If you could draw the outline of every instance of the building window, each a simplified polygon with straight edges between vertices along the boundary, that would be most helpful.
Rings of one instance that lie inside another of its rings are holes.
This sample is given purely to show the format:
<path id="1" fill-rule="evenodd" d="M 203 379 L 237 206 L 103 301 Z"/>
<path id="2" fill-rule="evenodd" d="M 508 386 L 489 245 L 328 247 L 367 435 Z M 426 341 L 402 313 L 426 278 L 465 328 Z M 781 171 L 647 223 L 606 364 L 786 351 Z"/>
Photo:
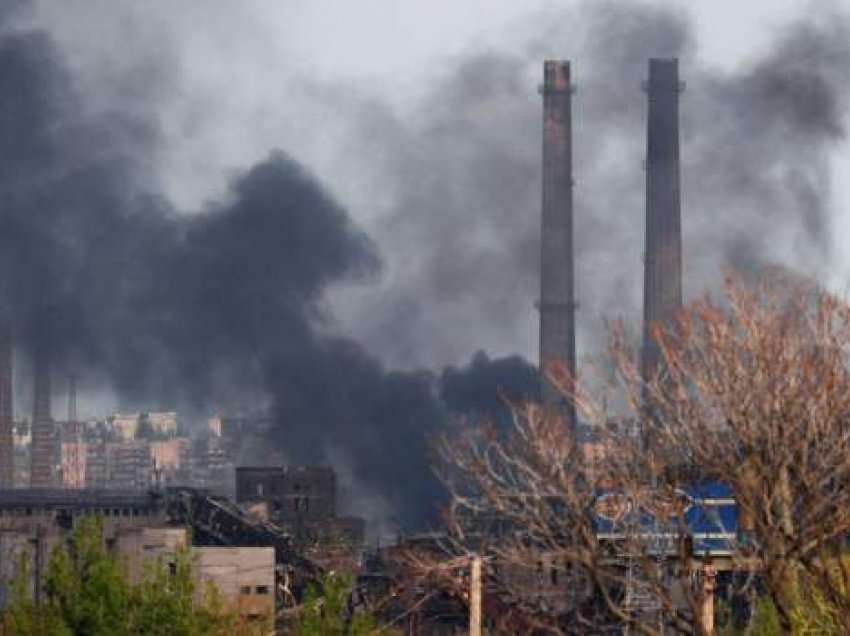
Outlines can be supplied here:
<path id="1" fill-rule="evenodd" d="M 255 591 L 256 594 L 261 595 L 265 595 L 269 594 L 269 586 L 262 585 L 260 586 L 256 586 Z"/>
<path id="2" fill-rule="evenodd" d="M 240 594 L 243 595 L 250 595 L 251 591 L 251 587 L 249 586 L 244 586 L 240 587 Z"/>
<path id="3" fill-rule="evenodd" d="M 295 512 L 309 512 L 309 497 L 295 497 L 293 501 L 294 507 Z"/>

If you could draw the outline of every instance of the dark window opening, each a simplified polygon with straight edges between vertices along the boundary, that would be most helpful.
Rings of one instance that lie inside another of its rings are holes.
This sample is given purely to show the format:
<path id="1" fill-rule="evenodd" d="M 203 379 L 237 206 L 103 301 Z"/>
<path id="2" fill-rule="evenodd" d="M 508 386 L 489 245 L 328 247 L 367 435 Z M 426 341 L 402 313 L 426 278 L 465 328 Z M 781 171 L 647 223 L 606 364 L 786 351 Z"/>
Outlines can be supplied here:
<path id="1" fill-rule="evenodd" d="M 309 497 L 295 497 L 293 500 L 294 510 L 297 512 L 309 512 Z"/>

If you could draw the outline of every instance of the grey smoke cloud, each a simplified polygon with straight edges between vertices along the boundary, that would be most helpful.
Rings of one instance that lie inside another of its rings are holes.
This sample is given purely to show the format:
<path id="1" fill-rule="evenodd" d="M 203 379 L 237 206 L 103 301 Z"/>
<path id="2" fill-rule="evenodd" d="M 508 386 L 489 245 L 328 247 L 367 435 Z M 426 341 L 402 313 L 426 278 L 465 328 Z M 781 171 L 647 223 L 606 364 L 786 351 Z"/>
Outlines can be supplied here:
<path id="1" fill-rule="evenodd" d="M 200 414 L 244 408 L 255 412 L 270 409 L 277 422 L 272 441 L 294 462 L 322 462 L 341 456 L 358 486 L 383 502 L 400 524 L 421 524 L 440 497 L 428 465 L 427 438 L 440 432 L 448 416 L 437 394 L 438 376 L 428 371 L 391 371 L 356 341 L 335 335 L 323 298 L 329 286 L 373 281 L 383 266 L 375 244 L 311 172 L 280 150 L 239 171 L 219 196 L 194 213 L 179 212 L 161 193 L 150 170 L 162 133 L 146 109 L 92 110 L 47 32 L 23 28 L 0 32 L 0 139 L 5 140 L 0 163 L 0 302 L 12 317 L 18 348 L 25 353 L 45 344 L 50 349 L 55 377 L 72 369 L 86 386 L 105 379 L 127 409 L 165 404 Z M 141 75 L 135 92 L 157 94 L 158 73 Z"/>
<path id="2" fill-rule="evenodd" d="M 83 51 L 87 18 L 75 17 L 73 33 L 48 20 L 51 29 L 5 28 L 0 39 L 0 139 L 6 140 L 0 158 L 0 276 L 23 343 L 50 335 L 59 367 L 86 368 L 89 384 L 110 383 L 124 405 L 168 404 L 187 410 L 270 404 L 279 422 L 271 442 L 295 462 L 340 460 L 359 487 L 407 523 L 421 522 L 440 495 L 428 469 L 427 439 L 457 413 L 492 413 L 499 386 L 516 395 L 533 394 L 533 367 L 510 353 L 534 351 L 538 279 L 540 106 L 535 90 L 543 58 L 571 58 L 578 84 L 575 106 L 576 233 L 580 352 L 593 352 L 602 338 L 602 315 L 639 319 L 643 233 L 643 156 L 645 99 L 639 88 L 649 56 L 680 56 L 688 88 L 682 100 L 685 288 L 693 294 L 712 284 L 723 262 L 753 269 L 774 262 L 819 275 L 831 266 L 834 208 L 829 189 L 829 158 L 842 137 L 847 96 L 841 80 L 848 61 L 847 16 L 840 13 L 791 23 L 761 58 L 744 62 L 732 73 L 703 67 L 687 14 L 651 4 L 593 2 L 522 25 L 530 36 L 515 50 L 485 49 L 450 58 L 419 95 L 400 105 L 367 87 L 330 85 L 314 78 L 286 79 L 290 99 L 276 102 L 238 131 L 285 151 L 248 153 L 234 136 L 217 152 L 232 156 L 230 180 L 209 179 L 206 205 L 183 211 L 163 194 L 167 149 L 214 126 L 240 94 L 187 95 L 195 68 L 180 64 L 182 33 L 136 7 L 131 14 L 146 21 L 127 38 L 127 55 L 116 45 L 113 64 Z M 104 21 L 118 26 L 128 5 L 106 3 Z M 318 177 L 300 162 L 302 153 L 323 166 Z M 234 47 L 250 35 L 236 19 Z M 186 109 L 177 119 L 167 116 L 178 105 Z"/>
<path id="3" fill-rule="evenodd" d="M 603 317 L 623 316 L 630 321 L 640 321 L 644 211 L 645 96 L 640 89 L 648 57 L 679 57 L 687 87 L 682 98 L 685 293 L 692 296 L 714 286 L 724 265 L 750 269 L 776 263 L 824 279 L 835 267 L 832 231 L 837 215 L 830 189 L 830 158 L 843 140 L 847 101 L 843 70 L 850 59 L 847 13 L 828 8 L 784 26 L 762 56 L 746 60 L 727 73 L 703 65 L 688 14 L 655 4 L 594 2 L 552 13 L 533 25 L 524 46 L 509 51 L 494 49 L 447 61 L 444 72 L 410 110 L 376 109 L 368 100 L 360 113 L 347 105 L 354 140 L 343 147 L 363 151 L 366 164 L 383 161 L 374 171 L 374 189 L 390 200 L 374 233 L 398 279 L 380 289 L 381 306 L 366 302 L 357 319 L 363 339 L 397 364 L 408 364 L 411 359 L 433 365 L 461 359 L 478 347 L 500 352 L 533 352 L 536 315 L 532 309 L 538 288 L 540 104 L 534 92 L 543 58 L 571 58 L 577 87 L 574 105 L 575 230 L 579 349 L 584 355 L 598 352 L 604 335 Z M 403 315 L 407 336 L 388 341 L 381 336 Z"/>

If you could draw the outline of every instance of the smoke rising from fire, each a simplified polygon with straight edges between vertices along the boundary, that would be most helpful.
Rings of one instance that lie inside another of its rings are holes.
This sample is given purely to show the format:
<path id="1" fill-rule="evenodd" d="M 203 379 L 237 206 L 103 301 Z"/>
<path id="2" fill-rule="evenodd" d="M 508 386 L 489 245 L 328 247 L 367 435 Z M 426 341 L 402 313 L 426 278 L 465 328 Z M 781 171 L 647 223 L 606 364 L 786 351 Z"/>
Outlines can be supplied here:
<path id="1" fill-rule="evenodd" d="M 359 117 L 352 117 L 351 135 L 358 140 L 342 147 L 364 149 L 364 156 L 385 159 L 373 174 L 387 204 L 373 234 L 387 250 L 388 267 L 397 272 L 391 287 L 375 288 L 382 300 L 379 311 L 366 301 L 360 309 L 361 334 L 369 345 L 400 365 L 415 355 L 426 364 L 441 364 L 480 347 L 503 354 L 516 349 L 534 354 L 533 305 L 539 291 L 540 101 L 535 92 L 544 58 L 570 59 L 577 88 L 573 103 L 576 277 L 579 353 L 598 352 L 605 333 L 602 317 L 623 316 L 630 322 L 640 321 L 644 219 L 644 172 L 646 97 L 641 90 L 648 57 L 679 57 L 686 86 L 681 101 L 685 292 L 691 296 L 711 287 L 725 264 L 748 270 L 775 263 L 827 281 L 835 279 L 834 226 L 837 214 L 830 192 L 831 154 L 843 144 L 848 95 L 843 70 L 850 61 L 847 14 L 827 11 L 785 26 L 762 55 L 743 61 L 730 73 L 703 66 L 688 14 L 653 4 L 592 2 L 573 10 L 557 10 L 524 27 L 530 34 L 522 48 L 478 51 L 447 64 L 441 76 L 410 111 L 377 107 L 366 99 Z M 386 342 L 381 336 L 400 315 L 415 326 L 405 338 Z M 392 252 L 394 244 L 428 246 L 402 255 L 397 269 Z"/>
<path id="2" fill-rule="evenodd" d="M 437 377 L 428 372 L 391 372 L 353 340 L 330 335 L 322 297 L 329 285 L 371 280 L 380 272 L 381 262 L 374 245 L 343 208 L 303 166 L 279 151 L 237 174 L 222 197 L 194 214 L 178 213 L 157 189 L 156 179 L 147 168 L 160 135 L 154 124 L 135 113 L 90 112 L 46 33 L 26 30 L 0 35 L 0 90 L 4 94 L 0 137 L 8 142 L 0 158 L 0 278 L 3 306 L 11 312 L 19 350 L 31 351 L 35 343 L 50 343 L 55 375 L 66 369 L 107 379 L 127 408 L 144 408 L 153 402 L 200 413 L 239 408 L 255 413 L 269 406 L 279 422 L 287 457 L 296 462 L 323 462 L 331 455 L 345 456 L 358 483 L 370 492 L 378 492 L 401 521 L 419 521 L 438 492 L 427 463 L 427 434 L 437 434 L 446 416 L 436 394 Z"/>
<path id="3" fill-rule="evenodd" d="M 751 269 L 773 262 L 823 277 L 834 265 L 834 203 L 830 196 L 830 156 L 843 139 L 848 98 L 843 75 L 850 61 L 847 15 L 834 12 L 790 24 L 763 55 L 728 73 L 703 67 L 687 14 L 650 4 L 594 2 L 520 25 L 530 35 L 515 50 L 478 50 L 451 60 L 423 93 L 402 108 L 365 89 L 324 85 L 314 78 L 290 77 L 285 84 L 298 108 L 280 99 L 266 116 L 292 119 L 289 128 L 321 132 L 334 158 L 303 165 L 283 138 L 232 144 L 235 154 L 252 156 L 226 180 L 216 179 L 199 211 L 178 209 L 165 193 L 163 150 L 181 141 L 166 112 L 191 82 L 192 69 L 179 65 L 180 32 L 141 42 L 146 64 L 127 63 L 118 50 L 109 89 L 94 84 L 73 51 L 85 45 L 79 38 L 34 27 L 22 1 L 19 10 L 0 13 L 0 282 L 5 306 L 13 313 L 22 351 L 36 339 L 50 338 L 57 369 L 83 372 L 82 386 L 109 385 L 126 407 L 160 405 L 191 411 L 271 409 L 279 422 L 271 441 L 294 463 L 340 459 L 358 486 L 406 524 L 424 519 L 440 493 L 428 469 L 427 440 L 460 413 L 496 416 L 499 387 L 515 397 L 534 395 L 533 367 L 511 353 L 533 351 L 539 258 L 540 101 L 534 91 L 543 58 L 572 58 L 578 87 L 574 105 L 576 270 L 580 351 L 592 353 L 602 338 L 602 315 L 640 316 L 645 96 L 639 90 L 649 56 L 679 56 L 688 85 L 682 103 L 685 290 L 696 294 L 712 284 L 723 262 Z M 200 94 L 191 101 L 191 122 L 177 132 L 197 136 L 233 96 Z M 120 13 L 129 7 L 116 2 L 99 7 Z"/>

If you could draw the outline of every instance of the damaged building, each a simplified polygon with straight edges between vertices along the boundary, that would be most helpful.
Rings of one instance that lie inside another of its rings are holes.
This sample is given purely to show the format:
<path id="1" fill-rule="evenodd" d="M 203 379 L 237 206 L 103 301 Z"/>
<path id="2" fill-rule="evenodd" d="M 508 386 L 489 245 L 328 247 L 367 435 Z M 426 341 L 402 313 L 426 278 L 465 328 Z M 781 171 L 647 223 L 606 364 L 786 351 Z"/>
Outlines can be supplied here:
<path id="1" fill-rule="evenodd" d="M 177 549 L 187 546 L 190 537 L 199 589 L 207 582 L 214 583 L 232 608 L 244 620 L 273 627 L 278 611 L 299 602 L 308 581 L 319 580 L 322 569 L 297 553 L 288 534 L 272 524 L 256 520 L 230 502 L 191 488 L 143 491 L 38 488 L 28 489 L 0 490 L 0 608 L 8 603 L 10 584 L 18 571 L 21 558 L 27 560 L 31 590 L 36 603 L 43 597 L 43 581 L 53 549 L 64 543 L 82 519 L 97 515 L 103 522 L 103 537 L 107 548 L 120 555 L 132 580 L 138 580 L 146 563 L 153 559 L 174 560 Z"/>
<path id="2" fill-rule="evenodd" d="M 337 484 L 335 471 L 331 467 L 319 466 L 281 466 L 277 467 L 239 467 L 236 471 L 236 501 L 257 517 L 274 522 L 291 534 L 297 547 L 313 560 L 330 570 L 354 572 L 358 567 L 365 544 L 365 521 L 360 517 L 337 516 Z"/>

